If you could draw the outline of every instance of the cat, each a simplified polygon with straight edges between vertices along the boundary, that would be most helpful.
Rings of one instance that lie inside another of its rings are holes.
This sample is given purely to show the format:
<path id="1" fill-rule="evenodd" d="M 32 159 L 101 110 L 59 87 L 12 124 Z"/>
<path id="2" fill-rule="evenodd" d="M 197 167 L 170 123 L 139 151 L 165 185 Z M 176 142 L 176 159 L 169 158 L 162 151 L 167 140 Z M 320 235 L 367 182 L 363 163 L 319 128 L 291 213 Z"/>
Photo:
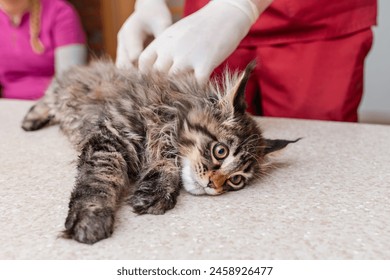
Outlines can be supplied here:
<path id="1" fill-rule="evenodd" d="M 195 195 L 217 195 L 230 191 L 237 191 L 262 174 L 269 154 L 297 141 L 264 139 L 260 128 L 246 110 L 244 95 L 245 87 L 255 62 L 250 63 L 244 72 L 224 75 L 220 81 L 214 80 L 204 85 L 198 84 L 192 74 L 185 74 L 172 77 L 157 73 L 143 74 L 133 70 L 118 69 L 111 61 L 96 61 L 88 66 L 79 66 L 54 79 L 43 97 L 29 110 L 22 123 L 22 128 L 27 131 L 37 130 L 51 124 L 59 124 L 62 131 L 69 139 L 79 153 L 75 186 L 71 195 L 63 236 L 83 243 L 92 244 L 112 235 L 116 210 L 125 197 L 137 214 L 161 214 L 174 207 L 181 188 Z"/>

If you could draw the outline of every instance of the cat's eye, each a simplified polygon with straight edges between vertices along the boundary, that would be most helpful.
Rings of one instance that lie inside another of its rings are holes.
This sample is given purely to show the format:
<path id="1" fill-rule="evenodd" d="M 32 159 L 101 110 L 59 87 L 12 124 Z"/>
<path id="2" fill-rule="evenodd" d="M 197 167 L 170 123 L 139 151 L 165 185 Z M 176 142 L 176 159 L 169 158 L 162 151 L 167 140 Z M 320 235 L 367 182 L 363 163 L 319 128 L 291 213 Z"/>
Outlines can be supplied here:
<path id="1" fill-rule="evenodd" d="M 234 175 L 236 176 L 231 176 L 233 177 L 229 178 L 229 180 L 233 185 L 237 186 L 241 184 L 243 180 L 243 176 L 241 175 Z"/>
<path id="2" fill-rule="evenodd" d="M 221 160 L 225 159 L 228 155 L 229 154 L 229 150 L 227 146 L 225 144 L 221 143 L 216 143 L 213 148 L 212 151 L 213 151 L 213 155 L 217 160 Z"/>

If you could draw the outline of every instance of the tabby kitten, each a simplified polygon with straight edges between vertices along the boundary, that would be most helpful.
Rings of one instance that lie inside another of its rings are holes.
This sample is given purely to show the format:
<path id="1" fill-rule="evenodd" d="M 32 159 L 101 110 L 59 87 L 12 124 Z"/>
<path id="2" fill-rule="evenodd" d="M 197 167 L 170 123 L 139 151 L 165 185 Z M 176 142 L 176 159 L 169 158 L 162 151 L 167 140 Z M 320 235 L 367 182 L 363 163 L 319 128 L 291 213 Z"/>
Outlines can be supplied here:
<path id="1" fill-rule="evenodd" d="M 89 66 L 74 68 L 61 77 L 54 79 L 44 98 L 31 108 L 23 121 L 22 128 L 27 131 L 37 130 L 47 125 L 57 123 L 80 153 L 77 167 L 78 171 L 74 189 L 71 195 L 65 226 L 64 236 L 90 245 L 112 235 L 115 212 L 123 199 L 127 198 L 136 213 L 162 214 L 175 206 L 181 186 L 193 195 L 218 195 L 228 191 L 235 191 L 244 187 L 248 182 L 262 174 L 267 154 L 284 147 L 293 141 L 264 139 L 256 122 L 245 112 L 244 89 L 255 63 L 249 64 L 244 73 L 232 75 L 227 74 L 222 83 L 211 82 L 206 85 L 199 85 L 190 74 L 171 78 L 158 74 L 143 75 L 135 71 L 118 69 L 111 62 L 98 61 Z"/>

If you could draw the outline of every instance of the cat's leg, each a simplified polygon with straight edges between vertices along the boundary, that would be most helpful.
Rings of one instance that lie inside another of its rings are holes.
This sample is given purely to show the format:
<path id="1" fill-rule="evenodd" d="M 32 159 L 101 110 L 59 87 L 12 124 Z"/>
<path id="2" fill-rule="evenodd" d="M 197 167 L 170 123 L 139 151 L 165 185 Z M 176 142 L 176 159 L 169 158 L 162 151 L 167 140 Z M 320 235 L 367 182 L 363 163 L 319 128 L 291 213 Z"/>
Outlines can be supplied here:
<path id="1" fill-rule="evenodd" d="M 32 131 L 40 129 L 50 124 L 54 123 L 54 114 L 52 114 L 52 110 L 47 103 L 45 98 L 40 99 L 35 105 L 32 106 L 24 118 L 22 122 L 22 128 L 26 131 Z"/>
<path id="2" fill-rule="evenodd" d="M 177 199 L 182 185 L 181 181 L 178 155 L 176 139 L 177 125 L 175 117 L 177 111 L 170 111 L 165 108 L 158 112 L 157 116 L 154 111 L 149 116 L 147 112 L 143 114 L 147 116 L 147 130 L 145 140 L 144 163 L 138 179 L 135 185 L 135 190 L 133 194 L 130 198 L 130 203 L 136 213 L 143 214 L 162 214 L 171 209 L 176 205 Z"/>
<path id="3" fill-rule="evenodd" d="M 56 112 L 56 107 L 58 96 L 58 85 L 56 79 L 53 79 L 45 94 L 45 96 L 41 98 L 38 102 L 31 107 L 24 118 L 22 122 L 22 128 L 26 131 L 32 131 L 37 130 L 49 125 L 57 123 L 55 116 Z"/>
<path id="4" fill-rule="evenodd" d="M 123 196 L 127 195 L 130 186 L 129 179 L 129 173 L 134 167 L 127 165 L 130 161 L 128 157 L 135 157 L 132 162 L 137 161 L 137 155 L 130 155 L 126 146 L 118 137 L 106 130 L 102 130 L 93 134 L 84 145 L 78 163 L 78 173 L 76 181 L 76 185 L 72 193 L 69 205 L 69 210 L 65 225 L 64 237 L 72 238 L 80 242 L 85 243 L 92 244 L 111 235 L 113 231 L 115 213 Z"/>
<path id="5" fill-rule="evenodd" d="M 179 169 L 173 160 L 168 160 L 161 164 L 157 164 L 142 172 L 141 177 L 137 183 L 135 192 L 130 199 L 130 203 L 136 213 L 143 214 L 162 214 L 171 209 L 176 205 L 181 186 L 181 182 L 179 174 Z"/>

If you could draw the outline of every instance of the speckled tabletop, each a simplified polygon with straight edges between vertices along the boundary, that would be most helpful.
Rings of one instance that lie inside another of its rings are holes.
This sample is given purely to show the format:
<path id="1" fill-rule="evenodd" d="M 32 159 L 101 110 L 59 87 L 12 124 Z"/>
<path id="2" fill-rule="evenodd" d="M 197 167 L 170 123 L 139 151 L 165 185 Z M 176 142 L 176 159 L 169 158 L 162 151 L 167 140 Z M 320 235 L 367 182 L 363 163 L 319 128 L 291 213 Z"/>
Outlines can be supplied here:
<path id="1" fill-rule="evenodd" d="M 390 259 L 390 126 L 354 124 L 267 118 L 257 118 L 266 137 L 294 139 L 301 136 L 305 138 L 288 148 L 274 159 L 278 167 L 260 181 L 238 192 L 229 193 L 216 197 L 196 197 L 182 192 L 175 208 L 161 216 L 145 215 L 139 216 L 133 213 L 128 205 L 119 210 L 113 236 L 92 246 L 58 238 L 58 233 L 62 230 L 75 175 L 75 152 L 56 126 L 36 132 L 27 133 L 20 129 L 21 120 L 32 103 L 25 101 L 0 100 L 0 259 Z"/>

